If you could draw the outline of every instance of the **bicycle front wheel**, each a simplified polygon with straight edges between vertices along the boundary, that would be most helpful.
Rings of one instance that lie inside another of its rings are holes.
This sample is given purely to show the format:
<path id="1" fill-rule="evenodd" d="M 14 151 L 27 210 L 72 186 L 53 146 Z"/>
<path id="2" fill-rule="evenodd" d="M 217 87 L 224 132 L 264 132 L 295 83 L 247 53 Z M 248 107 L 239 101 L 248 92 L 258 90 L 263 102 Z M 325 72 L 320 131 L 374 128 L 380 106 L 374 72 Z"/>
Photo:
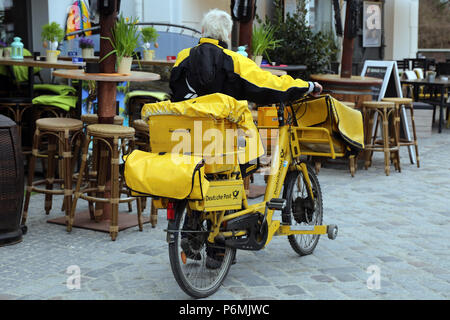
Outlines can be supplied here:
<path id="1" fill-rule="evenodd" d="M 229 248 L 216 244 L 211 244 L 207 241 L 210 231 L 210 222 L 201 218 L 201 212 L 194 211 L 190 210 L 186 201 L 181 201 L 177 203 L 175 210 L 175 223 L 169 223 L 168 232 L 172 232 L 173 236 L 169 245 L 169 255 L 172 271 L 177 282 L 183 291 L 192 297 L 197 298 L 203 298 L 209 296 L 218 290 L 229 270 L 235 255 L 236 249 Z"/>
<path id="2" fill-rule="evenodd" d="M 321 225 L 323 218 L 323 212 L 322 195 L 318 179 L 313 170 L 308 165 L 308 174 L 314 198 L 313 201 L 308 193 L 308 186 L 304 175 L 302 171 L 295 171 L 289 172 L 286 178 L 284 187 L 283 198 L 287 200 L 287 204 L 282 214 L 282 222 L 291 225 L 295 230 L 295 225 L 302 226 L 308 226 Z M 321 236 L 316 234 L 312 235 L 304 234 L 302 235 L 293 235 L 287 236 L 292 249 L 301 256 L 312 254 Z"/>

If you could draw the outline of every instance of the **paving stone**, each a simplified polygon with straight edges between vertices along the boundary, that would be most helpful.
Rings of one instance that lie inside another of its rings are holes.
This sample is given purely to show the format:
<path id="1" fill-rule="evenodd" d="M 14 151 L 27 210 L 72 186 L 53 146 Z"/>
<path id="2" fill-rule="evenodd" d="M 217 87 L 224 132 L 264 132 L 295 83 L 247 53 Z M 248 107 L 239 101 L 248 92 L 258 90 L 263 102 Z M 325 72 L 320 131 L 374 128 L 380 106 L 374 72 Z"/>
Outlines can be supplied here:
<path id="1" fill-rule="evenodd" d="M 285 237 L 275 237 L 264 250 L 253 252 L 238 251 L 237 264 L 232 266 L 221 288 L 205 300 L 303 299 L 450 299 L 450 260 L 448 253 L 450 246 L 450 215 L 447 198 L 450 191 L 449 168 L 443 165 L 450 157 L 450 148 L 442 148 L 450 139 L 450 129 L 419 140 L 421 168 L 409 163 L 407 148 L 401 148 L 402 173 L 392 171 L 391 176 L 385 176 L 382 153 L 375 153 L 372 167 L 364 171 L 361 162 L 354 178 L 349 175 L 346 165 L 331 161 L 324 164 L 318 177 L 322 188 L 324 211 L 324 223 L 336 223 L 339 227 L 339 237 L 333 242 L 322 236 L 313 254 L 301 257 L 293 251 Z M 109 234 L 74 228 L 69 235 L 64 227 L 47 223 L 48 219 L 61 216 L 62 197 L 54 197 L 53 211 L 46 217 L 43 207 L 45 196 L 37 194 L 31 197 L 28 225 L 29 231 L 20 244 L 0 248 L 0 299 L 116 299 L 120 300 L 139 299 L 190 299 L 179 287 L 172 274 L 168 254 L 165 231 L 167 222 L 164 210 L 160 210 L 156 229 L 146 224 L 142 233 L 134 227 L 120 232 L 116 241 L 111 242 Z M 81 290 L 67 290 L 67 268 L 72 265 L 80 266 L 81 273 Z M 372 291 L 367 288 L 367 281 L 371 275 L 366 269 L 373 264 L 380 268 L 381 289 Z M 87 210 L 87 201 L 78 201 L 77 210 Z M 255 175 L 255 184 L 263 185 L 263 175 Z M 262 202 L 261 198 L 251 199 L 250 203 Z"/>

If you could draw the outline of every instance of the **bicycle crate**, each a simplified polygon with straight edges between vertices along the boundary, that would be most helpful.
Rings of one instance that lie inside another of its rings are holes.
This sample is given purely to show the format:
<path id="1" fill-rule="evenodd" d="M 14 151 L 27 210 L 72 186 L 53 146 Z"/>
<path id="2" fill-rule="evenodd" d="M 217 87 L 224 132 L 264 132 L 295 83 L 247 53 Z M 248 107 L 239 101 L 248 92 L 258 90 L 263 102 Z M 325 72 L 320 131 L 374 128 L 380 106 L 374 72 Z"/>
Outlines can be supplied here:
<path id="1" fill-rule="evenodd" d="M 150 146 L 153 153 L 167 152 L 172 153 L 189 154 L 201 156 L 205 159 L 205 173 L 215 173 L 233 170 L 234 166 L 238 164 L 237 151 L 238 151 L 237 140 L 237 125 L 225 119 L 218 119 L 203 117 L 191 117 L 176 115 L 153 115 L 148 118 L 149 129 L 150 133 Z"/>
<path id="2" fill-rule="evenodd" d="M 293 156 L 296 157 L 303 155 L 336 158 L 358 153 L 364 146 L 363 142 L 364 140 L 362 117 L 361 113 L 357 110 L 349 108 L 330 96 L 326 95 L 315 98 L 307 98 L 297 102 L 292 105 L 297 121 L 297 126 L 292 127 L 291 134 L 291 141 Z"/>

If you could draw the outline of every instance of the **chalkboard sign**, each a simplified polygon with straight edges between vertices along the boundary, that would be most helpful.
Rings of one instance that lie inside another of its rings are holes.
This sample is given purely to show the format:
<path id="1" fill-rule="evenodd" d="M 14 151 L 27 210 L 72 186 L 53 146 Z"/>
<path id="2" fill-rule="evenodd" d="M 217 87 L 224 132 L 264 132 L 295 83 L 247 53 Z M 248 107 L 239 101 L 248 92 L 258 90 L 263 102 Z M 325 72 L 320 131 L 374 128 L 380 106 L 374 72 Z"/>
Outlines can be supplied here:
<path id="1" fill-rule="evenodd" d="M 387 67 L 384 67 L 368 66 L 365 73 L 365 76 L 377 78 L 384 79 L 385 76 L 387 72 Z"/>
<path id="2" fill-rule="evenodd" d="M 386 61 L 366 60 L 362 71 L 361 76 L 373 77 L 383 79 L 382 85 L 375 99 L 375 100 L 380 101 L 385 97 L 403 97 L 400 79 L 397 66 L 396 61 Z M 401 136 L 406 138 L 409 142 L 412 140 L 409 128 L 405 109 L 402 107 L 400 112 L 401 124 Z M 412 145 L 408 149 L 411 162 L 414 164 L 416 160 Z"/>
<path id="3" fill-rule="evenodd" d="M 402 97 L 402 93 L 400 79 L 398 75 L 398 70 L 397 66 L 396 61 L 386 61 L 366 60 L 362 71 L 361 76 L 364 76 L 378 78 L 383 80 L 382 86 L 377 93 L 376 98 L 379 101 L 386 96 L 391 97 Z"/>

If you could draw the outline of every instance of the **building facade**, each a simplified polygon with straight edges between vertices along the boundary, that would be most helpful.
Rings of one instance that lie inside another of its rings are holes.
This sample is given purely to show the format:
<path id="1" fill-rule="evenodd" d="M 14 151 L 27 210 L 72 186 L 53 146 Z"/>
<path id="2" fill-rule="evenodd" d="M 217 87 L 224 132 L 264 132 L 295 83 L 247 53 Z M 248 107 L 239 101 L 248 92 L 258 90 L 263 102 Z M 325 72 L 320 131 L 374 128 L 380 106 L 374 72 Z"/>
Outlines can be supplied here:
<path id="1" fill-rule="evenodd" d="M 362 3 L 382 3 L 382 41 L 381 46 L 368 48 L 363 46 L 361 33 L 355 42 L 355 52 L 354 57 L 357 62 L 367 59 L 374 59 L 397 60 L 405 58 L 412 58 L 416 56 L 418 45 L 419 0 L 376 0 L 371 1 L 362 1 Z M 33 51 L 43 51 L 40 34 L 42 25 L 55 20 L 63 27 L 66 22 L 67 9 L 75 0 L 0 0 L 0 35 L 3 41 L 11 41 L 11 36 L 16 35 L 22 36 L 25 46 Z M 122 0 L 121 11 L 125 16 L 136 17 L 143 22 L 158 22 L 184 25 L 200 31 L 200 25 L 203 14 L 214 7 L 230 12 L 230 0 Z M 333 0 L 305 0 L 309 13 L 308 17 L 311 27 L 318 31 L 335 31 Z M 272 0 L 256 0 L 258 16 L 262 18 L 272 13 Z M 294 10 L 297 0 L 284 0 L 285 11 Z M 346 1 L 338 0 L 342 9 L 341 17 L 344 22 Z M 365 24 L 360 17 L 361 26 Z"/>

